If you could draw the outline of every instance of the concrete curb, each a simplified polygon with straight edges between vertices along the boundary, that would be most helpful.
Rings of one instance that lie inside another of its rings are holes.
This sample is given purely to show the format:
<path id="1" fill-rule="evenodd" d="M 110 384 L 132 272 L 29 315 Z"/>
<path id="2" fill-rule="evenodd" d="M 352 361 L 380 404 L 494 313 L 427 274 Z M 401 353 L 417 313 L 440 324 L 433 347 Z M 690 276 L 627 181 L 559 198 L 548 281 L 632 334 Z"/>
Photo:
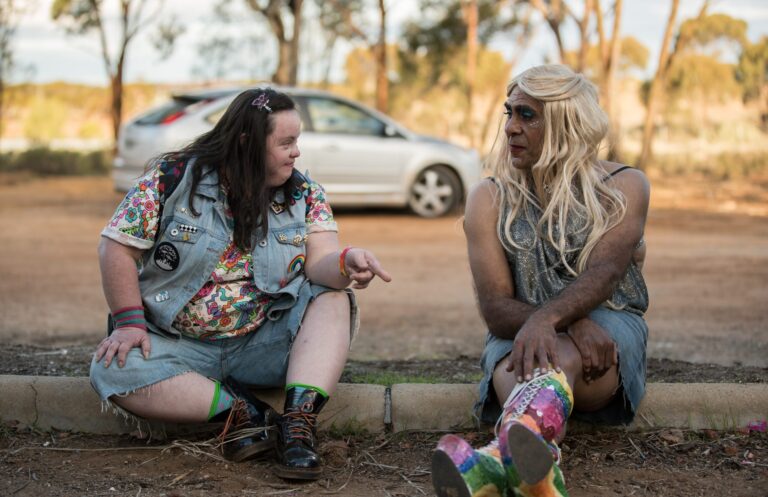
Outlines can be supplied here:
<path id="1" fill-rule="evenodd" d="M 471 409 L 477 398 L 477 386 L 469 384 L 396 384 L 391 387 L 363 384 L 340 384 L 320 417 L 320 428 L 373 432 L 415 430 L 448 430 L 475 427 Z M 102 410 L 101 403 L 85 377 L 59 377 L 0 375 L 0 422 L 16 422 L 22 426 L 33 426 L 43 430 L 54 429 L 99 434 L 129 433 L 137 427 L 121 417 Z M 733 429 L 747 426 L 750 422 L 768 419 L 768 384 L 676 384 L 654 383 L 649 385 L 635 421 L 627 429 L 638 430 L 666 427 L 702 429 Z M 283 406 L 283 393 L 279 389 L 259 391 L 258 396 L 274 406 Z M 158 423 L 151 423 L 148 429 L 168 433 L 192 431 L 189 426 Z M 571 422 L 568 429 L 587 429 L 584 425 Z"/>

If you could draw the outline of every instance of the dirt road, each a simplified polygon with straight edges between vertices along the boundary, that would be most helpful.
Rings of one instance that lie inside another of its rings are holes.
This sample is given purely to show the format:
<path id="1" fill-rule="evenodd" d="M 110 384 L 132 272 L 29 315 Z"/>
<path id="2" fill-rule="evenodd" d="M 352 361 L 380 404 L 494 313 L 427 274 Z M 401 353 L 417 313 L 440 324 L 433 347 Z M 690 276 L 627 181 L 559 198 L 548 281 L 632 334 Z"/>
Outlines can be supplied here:
<path id="1" fill-rule="evenodd" d="M 651 299 L 649 356 L 690 361 L 768 366 L 768 316 L 764 311 L 768 296 L 768 220 L 766 216 L 708 212 L 713 209 L 682 208 L 673 189 L 656 188 L 646 234 L 649 250 L 645 270 Z M 96 252 L 100 231 L 120 199 L 107 178 L 57 178 L 0 184 L 0 237 L 2 244 L 0 295 L 3 310 L 0 322 L 0 338 L 5 342 L 53 345 L 96 343 L 102 335 L 107 308 L 101 292 Z M 476 309 L 459 216 L 426 221 L 402 212 L 382 211 L 337 211 L 341 242 L 372 249 L 395 278 L 389 285 L 378 282 L 358 295 L 364 324 L 351 352 L 354 359 L 450 358 L 462 355 L 479 356 L 484 336 L 483 326 Z"/>

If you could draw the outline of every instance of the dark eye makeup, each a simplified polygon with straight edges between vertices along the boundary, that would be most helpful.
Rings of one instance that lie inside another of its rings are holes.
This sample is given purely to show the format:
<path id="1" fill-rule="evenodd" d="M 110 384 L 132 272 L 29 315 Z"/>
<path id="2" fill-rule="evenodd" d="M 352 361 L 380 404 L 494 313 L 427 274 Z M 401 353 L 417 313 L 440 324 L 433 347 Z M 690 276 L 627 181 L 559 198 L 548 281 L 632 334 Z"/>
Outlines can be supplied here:
<path id="1" fill-rule="evenodd" d="M 504 114 L 510 117 L 514 114 L 517 114 L 522 120 L 527 121 L 531 121 L 537 117 L 536 111 L 532 108 L 526 105 L 518 105 L 513 108 L 505 103 L 504 106 L 505 109 Z"/>

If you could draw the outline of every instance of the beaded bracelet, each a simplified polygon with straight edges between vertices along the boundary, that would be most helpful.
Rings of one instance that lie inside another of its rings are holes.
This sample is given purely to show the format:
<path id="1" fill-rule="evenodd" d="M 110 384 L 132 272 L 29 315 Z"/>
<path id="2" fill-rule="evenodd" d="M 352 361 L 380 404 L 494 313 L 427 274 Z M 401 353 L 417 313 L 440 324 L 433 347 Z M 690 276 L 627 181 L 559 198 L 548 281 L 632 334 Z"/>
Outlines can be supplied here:
<path id="1" fill-rule="evenodd" d="M 133 327 L 142 329 L 146 331 L 147 329 L 143 306 L 132 306 L 119 309 L 112 313 L 112 317 L 115 329 L 126 327 Z"/>
<path id="2" fill-rule="evenodd" d="M 349 246 L 348 246 L 341 251 L 339 259 L 339 266 L 340 274 L 344 276 L 345 277 L 349 278 L 349 274 L 347 273 L 346 268 L 345 259 L 348 252 L 353 247 Z"/>

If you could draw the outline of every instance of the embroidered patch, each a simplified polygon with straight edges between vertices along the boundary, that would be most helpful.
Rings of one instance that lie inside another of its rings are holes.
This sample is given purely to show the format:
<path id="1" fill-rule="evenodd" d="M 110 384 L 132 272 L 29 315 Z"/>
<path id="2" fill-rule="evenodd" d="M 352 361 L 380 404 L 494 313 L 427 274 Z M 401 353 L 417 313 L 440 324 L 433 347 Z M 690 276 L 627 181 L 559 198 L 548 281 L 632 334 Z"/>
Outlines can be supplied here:
<path id="1" fill-rule="evenodd" d="M 172 271 L 178 268 L 180 260 L 179 253 L 175 246 L 167 242 L 163 242 L 156 247 L 154 254 L 154 262 L 159 268 L 165 271 Z"/>
<path id="2" fill-rule="evenodd" d="M 300 254 L 293 258 L 288 267 L 288 273 L 290 273 L 301 270 L 303 268 L 305 261 L 305 254 Z"/>

